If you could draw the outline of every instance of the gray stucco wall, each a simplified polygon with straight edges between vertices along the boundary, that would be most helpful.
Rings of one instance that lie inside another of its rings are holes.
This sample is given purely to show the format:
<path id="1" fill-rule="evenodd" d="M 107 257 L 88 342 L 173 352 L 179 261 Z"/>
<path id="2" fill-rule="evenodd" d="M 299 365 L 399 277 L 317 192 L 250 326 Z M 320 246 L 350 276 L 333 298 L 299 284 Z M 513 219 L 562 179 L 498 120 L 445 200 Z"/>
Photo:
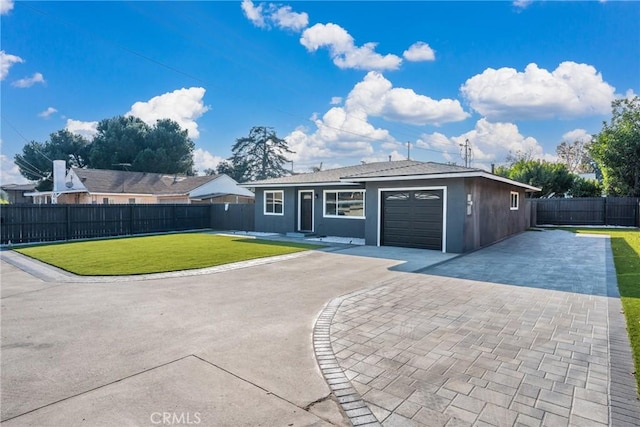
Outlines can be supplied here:
<path id="1" fill-rule="evenodd" d="M 295 231 L 297 218 L 297 208 L 296 201 L 297 193 L 294 188 L 272 188 L 266 189 L 258 188 L 255 192 L 255 231 L 264 232 L 285 233 Z M 264 215 L 264 195 L 265 191 L 278 191 L 280 190 L 284 191 L 283 215 Z"/>
<path id="2" fill-rule="evenodd" d="M 366 188 L 366 210 L 367 214 L 365 234 L 366 245 L 377 245 L 379 225 L 380 209 L 378 196 L 380 189 L 417 188 L 447 187 L 446 238 L 446 251 L 456 253 L 464 252 L 464 221 L 466 209 L 464 179 L 435 179 L 416 181 L 368 182 Z"/>
<path id="3" fill-rule="evenodd" d="M 329 236 L 365 238 L 365 219 L 345 218 L 324 218 L 324 190 L 355 190 L 365 188 L 361 186 L 336 186 L 334 187 L 316 187 L 260 188 L 256 189 L 255 216 L 255 223 L 256 231 L 283 233 L 298 231 L 298 206 L 299 200 L 298 191 L 314 191 L 313 210 L 313 217 L 314 233 L 320 236 Z M 284 190 L 284 215 L 264 215 L 264 191 Z M 367 203 L 368 194 L 365 194 L 365 203 Z M 365 215 L 369 214 L 365 207 Z"/>

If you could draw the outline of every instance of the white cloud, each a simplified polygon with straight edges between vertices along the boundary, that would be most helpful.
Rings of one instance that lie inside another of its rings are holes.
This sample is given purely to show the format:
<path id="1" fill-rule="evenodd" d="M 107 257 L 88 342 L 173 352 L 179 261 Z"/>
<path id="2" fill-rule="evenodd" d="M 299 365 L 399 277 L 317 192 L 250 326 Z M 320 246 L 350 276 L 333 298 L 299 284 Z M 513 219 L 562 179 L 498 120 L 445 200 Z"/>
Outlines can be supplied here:
<path id="1" fill-rule="evenodd" d="M 242 0 L 241 7 L 247 18 L 256 26 L 262 28 L 266 26 L 265 21 L 263 14 L 263 5 L 254 6 L 253 2 L 250 0 Z"/>
<path id="2" fill-rule="evenodd" d="M 391 160 L 392 161 L 405 160 L 407 159 L 406 154 L 399 153 L 397 150 L 394 150 L 388 154 L 381 153 L 377 153 L 373 156 L 363 157 L 361 160 L 367 163 L 383 162 Z"/>
<path id="3" fill-rule="evenodd" d="M 576 129 L 567 132 L 562 135 L 562 141 L 572 142 L 577 141 L 585 142 L 589 142 L 592 140 L 593 136 L 584 129 Z"/>
<path id="4" fill-rule="evenodd" d="M 632 100 L 638 95 L 634 93 L 633 89 L 628 89 L 624 95 L 616 95 L 616 98 L 624 98 L 630 101 L 631 100 Z"/>
<path id="5" fill-rule="evenodd" d="M 436 125 L 463 120 L 470 116 L 462 108 L 459 101 L 449 99 L 435 100 L 427 96 L 415 93 L 412 89 L 404 88 L 394 88 L 391 82 L 380 73 L 371 71 L 367 74 L 364 79 L 355 86 L 349 95 L 345 104 L 349 111 L 363 110 L 369 115 L 382 117 L 388 120 L 419 125 L 431 124 Z"/>
<path id="6" fill-rule="evenodd" d="M 343 107 L 333 106 L 320 119 L 314 113 L 312 120 L 315 125 L 315 130 L 309 131 L 304 128 L 297 129 L 285 138 L 295 154 L 291 155 L 293 162 L 311 165 L 323 160 L 345 159 L 349 158 L 370 159 L 375 158 L 388 159 L 389 152 L 385 151 L 379 152 L 374 149 L 374 143 L 378 143 L 383 150 L 397 150 L 398 143 L 388 130 L 376 127 L 369 123 L 369 117 L 381 117 L 387 120 L 421 125 L 442 123 L 461 120 L 469 115 L 462 110 L 459 102 L 447 99 L 438 101 L 404 88 L 393 88 L 392 83 L 379 73 L 371 71 L 350 91 Z"/>
<path id="7" fill-rule="evenodd" d="M 344 98 L 340 97 L 335 96 L 337 97 L 332 97 L 330 103 L 332 105 L 337 105 L 341 104 L 343 99 Z"/>
<path id="8" fill-rule="evenodd" d="M 37 83 L 45 84 L 46 82 L 42 74 L 36 71 L 32 76 L 17 80 L 12 83 L 12 86 L 20 88 L 27 88 L 32 86 Z"/>
<path id="9" fill-rule="evenodd" d="M 224 158 L 214 155 L 207 151 L 201 148 L 196 148 L 193 153 L 194 163 L 195 169 L 202 175 L 206 169 L 216 169 L 219 163 L 225 160 Z"/>
<path id="10" fill-rule="evenodd" d="M 482 73 L 468 79 L 461 88 L 462 93 L 476 111 L 490 119 L 523 119 L 566 118 L 605 114 L 610 113 L 610 104 L 614 97 L 615 88 L 603 81 L 602 77 L 593 66 L 567 61 L 562 63 L 552 72 L 540 68 L 534 63 L 529 64 L 522 73 L 512 68 L 487 69 Z"/>
<path id="11" fill-rule="evenodd" d="M 506 122 L 491 122 L 484 118 L 478 120 L 473 130 L 469 131 L 458 136 L 448 137 L 440 133 L 424 134 L 417 142 L 418 146 L 445 152 L 444 156 L 446 160 L 463 164 L 460 147 L 468 140 L 472 148 L 472 167 L 476 167 L 490 170 L 490 163 L 502 163 L 509 154 L 528 154 L 534 159 L 553 161 L 557 159 L 555 155 L 547 154 L 535 138 L 522 135 L 515 124 Z"/>
<path id="12" fill-rule="evenodd" d="M 269 28 L 272 24 L 279 28 L 297 31 L 299 31 L 308 26 L 308 14 L 304 12 L 300 13 L 294 12 L 290 6 L 277 6 L 271 3 L 267 6 L 263 3 L 256 6 L 251 0 L 242 0 L 241 7 L 245 15 L 256 27 L 263 28 Z"/>
<path id="13" fill-rule="evenodd" d="M 9 13 L 14 7 L 14 1 L 12 0 L 0 0 L 0 15 L 4 15 Z"/>
<path id="14" fill-rule="evenodd" d="M 278 8 L 272 5 L 271 4 L 270 13 L 270 18 L 279 28 L 299 31 L 308 26 L 308 14 L 304 12 L 301 13 L 293 12 L 291 6 L 283 6 Z"/>
<path id="15" fill-rule="evenodd" d="M 80 120 L 67 119 L 66 128 L 69 132 L 80 135 L 89 139 L 92 139 L 97 133 L 98 121 L 78 121 Z"/>
<path id="16" fill-rule="evenodd" d="M 9 184 L 25 184 L 30 182 L 21 175 L 18 167 L 12 159 L 4 154 L 0 154 L 0 182 L 2 185 Z"/>
<path id="17" fill-rule="evenodd" d="M 515 0 L 514 2 L 513 0 L 513 5 L 517 8 L 521 10 L 522 10 L 529 6 L 533 1 L 531 0 Z"/>
<path id="18" fill-rule="evenodd" d="M 19 63 L 23 63 L 24 61 L 23 59 L 17 56 L 5 53 L 5 51 L 1 49 L 0 54 L 0 80 L 4 80 L 7 76 L 12 65 Z"/>
<path id="19" fill-rule="evenodd" d="M 182 128 L 187 130 L 190 138 L 197 139 L 199 136 L 198 125 L 196 120 L 204 114 L 210 108 L 203 104 L 203 98 L 206 91 L 203 87 L 190 87 L 177 90 L 154 97 L 146 102 L 137 102 L 133 104 L 130 111 L 126 113 L 126 116 L 134 116 L 139 118 L 148 124 L 153 125 L 160 119 L 170 119 L 178 123 Z"/>
<path id="20" fill-rule="evenodd" d="M 435 60 L 435 51 L 426 43 L 419 41 L 410 46 L 403 54 L 403 56 L 406 60 L 415 62 L 426 61 L 431 61 Z"/>
<path id="21" fill-rule="evenodd" d="M 52 107 L 48 107 L 47 109 L 39 113 L 38 116 L 46 119 L 50 117 L 53 114 L 57 112 L 58 112 L 58 110 Z"/>
<path id="22" fill-rule="evenodd" d="M 338 25 L 331 23 L 326 24 L 317 24 L 305 30 L 301 37 L 300 42 L 308 51 L 312 52 L 324 47 L 328 48 L 331 57 L 335 65 L 343 69 L 380 70 L 397 70 L 402 62 L 401 58 L 393 54 L 381 55 L 375 51 L 376 43 L 366 43 L 359 47 L 355 46 L 353 37 L 344 29 Z"/>

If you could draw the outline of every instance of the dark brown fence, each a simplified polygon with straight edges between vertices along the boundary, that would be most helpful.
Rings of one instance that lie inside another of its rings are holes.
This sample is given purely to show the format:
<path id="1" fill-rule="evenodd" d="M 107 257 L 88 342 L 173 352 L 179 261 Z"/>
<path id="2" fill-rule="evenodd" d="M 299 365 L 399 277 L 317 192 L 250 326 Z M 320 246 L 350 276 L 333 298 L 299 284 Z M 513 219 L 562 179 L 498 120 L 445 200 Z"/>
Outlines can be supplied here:
<path id="1" fill-rule="evenodd" d="M 626 197 L 601 197 L 599 198 L 533 199 L 532 207 L 536 220 L 536 225 L 597 225 L 640 226 L 640 198 Z"/>
<path id="2" fill-rule="evenodd" d="M 254 231 L 254 204 L 240 205 L 231 204 L 211 205 L 95 205 L 0 205 L 0 244 L 71 240 L 115 236 L 204 229 Z"/>

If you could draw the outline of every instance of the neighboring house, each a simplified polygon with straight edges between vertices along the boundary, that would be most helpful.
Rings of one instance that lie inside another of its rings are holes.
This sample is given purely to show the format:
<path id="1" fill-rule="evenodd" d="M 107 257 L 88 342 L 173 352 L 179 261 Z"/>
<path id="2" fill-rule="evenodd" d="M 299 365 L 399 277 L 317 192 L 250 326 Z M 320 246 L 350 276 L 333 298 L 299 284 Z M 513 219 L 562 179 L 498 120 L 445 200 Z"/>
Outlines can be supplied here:
<path id="1" fill-rule="evenodd" d="M 226 175 L 198 176 L 186 176 L 139 172 L 72 168 L 66 172 L 64 161 L 54 161 L 54 191 L 29 193 L 25 195 L 33 197 L 34 203 L 81 204 L 156 204 L 167 203 L 171 204 L 198 203 L 254 203 L 254 197 L 252 192 L 238 185 L 236 181 Z"/>
<path id="2" fill-rule="evenodd" d="M 337 236 L 363 238 L 367 245 L 384 245 L 432 249 L 455 253 L 463 253 L 485 246 L 529 228 L 530 212 L 524 193 L 540 191 L 540 189 L 480 170 L 445 164 L 410 161 L 392 161 L 360 165 L 247 183 L 242 185 L 255 189 L 256 201 L 255 230 L 262 232 L 308 232 L 323 236 Z"/>
<path id="3" fill-rule="evenodd" d="M 7 201 L 11 204 L 17 204 L 32 203 L 32 199 L 24 194 L 35 191 L 35 184 L 8 184 L 6 185 L 2 185 L 0 189 L 4 191 L 7 197 Z"/>

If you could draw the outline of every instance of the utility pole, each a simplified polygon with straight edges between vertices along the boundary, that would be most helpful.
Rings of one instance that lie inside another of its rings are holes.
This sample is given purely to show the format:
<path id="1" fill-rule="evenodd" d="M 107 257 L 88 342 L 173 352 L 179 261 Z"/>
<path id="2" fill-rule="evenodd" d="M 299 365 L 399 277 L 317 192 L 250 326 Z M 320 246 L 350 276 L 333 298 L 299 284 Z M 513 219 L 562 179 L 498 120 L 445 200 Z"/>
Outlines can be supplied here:
<path id="1" fill-rule="evenodd" d="M 410 160 L 410 145 L 411 145 L 409 141 L 407 143 L 407 160 Z"/>
<path id="2" fill-rule="evenodd" d="M 464 144 L 460 144 L 461 150 L 461 155 L 464 159 L 465 167 L 469 168 L 471 163 L 472 157 L 472 150 L 471 145 L 468 139 L 466 139 Z"/>

